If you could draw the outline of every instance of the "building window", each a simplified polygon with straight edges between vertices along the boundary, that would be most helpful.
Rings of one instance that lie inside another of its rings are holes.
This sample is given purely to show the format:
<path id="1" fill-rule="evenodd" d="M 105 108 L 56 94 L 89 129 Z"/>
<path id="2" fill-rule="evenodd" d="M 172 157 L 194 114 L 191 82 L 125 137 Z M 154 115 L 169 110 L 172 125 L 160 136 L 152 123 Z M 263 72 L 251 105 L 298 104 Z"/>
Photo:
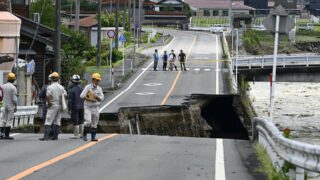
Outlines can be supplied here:
<path id="1" fill-rule="evenodd" d="M 210 16 L 210 11 L 208 10 L 204 10 L 204 16 Z"/>
<path id="2" fill-rule="evenodd" d="M 26 4 L 25 0 L 15 0 L 11 1 L 12 3 L 12 5 L 26 5 Z"/>
<path id="3" fill-rule="evenodd" d="M 213 16 L 219 16 L 219 11 L 217 10 L 213 10 L 212 13 Z"/>
<path id="4" fill-rule="evenodd" d="M 229 11 L 227 10 L 223 10 L 222 15 L 224 16 L 228 16 L 229 15 Z"/>

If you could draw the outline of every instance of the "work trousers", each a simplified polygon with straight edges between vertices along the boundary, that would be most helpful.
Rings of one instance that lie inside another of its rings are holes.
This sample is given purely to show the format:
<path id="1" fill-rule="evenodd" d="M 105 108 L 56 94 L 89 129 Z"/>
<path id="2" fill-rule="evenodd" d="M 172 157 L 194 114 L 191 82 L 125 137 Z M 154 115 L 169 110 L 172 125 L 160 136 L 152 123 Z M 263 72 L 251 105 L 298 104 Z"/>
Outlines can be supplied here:
<path id="1" fill-rule="evenodd" d="M 86 127 L 97 128 L 97 127 L 99 120 L 99 106 L 89 106 L 85 104 L 84 107 L 84 121 L 85 119 L 84 126 Z"/>
<path id="2" fill-rule="evenodd" d="M 14 112 L 14 108 L 12 107 L 13 108 L 8 107 L 4 107 L 3 109 L 2 116 L 0 120 L 0 127 L 12 127 Z"/>
<path id="3" fill-rule="evenodd" d="M 72 109 L 71 112 L 71 118 L 74 126 L 76 126 L 84 123 L 84 109 Z"/>
<path id="4" fill-rule="evenodd" d="M 60 126 L 61 126 L 61 119 L 62 109 L 61 105 L 53 105 L 49 108 L 48 109 L 46 117 L 45 124 L 45 125 L 49 125 L 49 126 L 53 124 Z"/>

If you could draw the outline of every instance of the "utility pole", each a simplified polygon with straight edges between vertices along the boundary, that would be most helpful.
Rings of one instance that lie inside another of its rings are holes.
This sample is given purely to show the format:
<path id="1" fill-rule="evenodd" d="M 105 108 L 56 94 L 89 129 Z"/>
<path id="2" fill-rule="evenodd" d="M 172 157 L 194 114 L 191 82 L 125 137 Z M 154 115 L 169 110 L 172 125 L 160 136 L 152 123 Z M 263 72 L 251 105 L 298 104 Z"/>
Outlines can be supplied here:
<path id="1" fill-rule="evenodd" d="M 138 47 L 140 47 L 141 33 L 141 4 L 140 0 L 138 0 L 138 4 L 139 2 L 138 7 Z"/>
<path id="2" fill-rule="evenodd" d="M 119 43 L 118 35 L 119 33 L 119 0 L 117 0 L 116 9 L 115 25 L 116 26 L 115 29 L 115 49 L 118 49 Z"/>
<path id="3" fill-rule="evenodd" d="M 101 65 L 101 0 L 98 0 L 98 14 L 97 18 L 98 24 L 97 39 L 97 65 L 99 68 Z"/>
<path id="4" fill-rule="evenodd" d="M 232 0 L 228 0 L 230 1 L 229 8 L 229 17 L 230 29 L 233 30 L 232 16 Z"/>
<path id="5" fill-rule="evenodd" d="M 76 12 L 75 17 L 75 30 L 78 31 L 79 31 L 79 21 L 80 7 L 80 0 L 76 0 L 76 5 L 75 3 L 76 8 L 75 6 L 76 11 L 75 14 Z"/>
<path id="6" fill-rule="evenodd" d="M 61 73 L 61 59 L 60 55 L 61 43 L 61 2 L 60 0 L 56 0 L 56 10 L 55 14 L 56 18 L 55 27 L 55 58 L 56 60 L 54 62 L 54 70 L 59 73 Z"/>
<path id="7" fill-rule="evenodd" d="M 131 9 L 131 0 L 128 0 L 128 9 L 129 7 L 128 12 L 128 29 L 129 27 L 128 31 L 131 32 L 131 14 L 132 16 L 131 12 L 132 14 Z"/>
<path id="8" fill-rule="evenodd" d="M 134 40 L 133 55 L 133 60 L 131 68 L 132 71 L 132 66 L 135 67 L 135 63 L 136 47 L 136 15 L 135 17 L 136 11 L 135 13 L 136 7 L 136 0 L 133 0 L 133 23 L 134 29 L 133 27 L 134 31 Z"/>
<path id="9" fill-rule="evenodd" d="M 112 13 L 112 6 L 113 0 L 110 0 L 110 13 Z"/>

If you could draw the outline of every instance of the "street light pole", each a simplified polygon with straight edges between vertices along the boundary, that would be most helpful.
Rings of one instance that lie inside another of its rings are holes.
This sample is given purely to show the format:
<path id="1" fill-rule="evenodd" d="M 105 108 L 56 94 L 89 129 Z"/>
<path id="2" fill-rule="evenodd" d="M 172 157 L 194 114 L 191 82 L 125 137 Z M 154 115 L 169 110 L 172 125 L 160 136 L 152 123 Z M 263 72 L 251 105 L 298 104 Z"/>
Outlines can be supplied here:
<path id="1" fill-rule="evenodd" d="M 136 16 L 135 18 L 136 10 L 135 12 L 136 8 L 136 0 L 133 0 L 133 19 L 134 39 L 133 54 L 133 60 L 131 64 L 131 70 L 133 70 L 133 68 L 135 65 L 135 60 L 136 56 L 135 58 L 136 52 Z"/>
<path id="2" fill-rule="evenodd" d="M 235 61 L 236 65 L 236 90 L 238 93 L 238 57 L 239 43 L 239 34 L 238 29 L 234 29 L 236 30 L 236 63 Z"/>

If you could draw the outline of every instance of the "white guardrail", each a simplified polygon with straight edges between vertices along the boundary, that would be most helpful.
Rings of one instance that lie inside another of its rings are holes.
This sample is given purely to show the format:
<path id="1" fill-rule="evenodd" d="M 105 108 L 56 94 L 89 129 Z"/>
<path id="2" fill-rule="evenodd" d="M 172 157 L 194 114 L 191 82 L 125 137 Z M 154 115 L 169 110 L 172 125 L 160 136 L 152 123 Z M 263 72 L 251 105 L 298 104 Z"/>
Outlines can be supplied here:
<path id="1" fill-rule="evenodd" d="M 308 56 L 304 55 L 306 56 L 278 56 L 277 59 L 277 66 L 281 66 L 284 68 L 287 66 L 304 66 L 308 67 L 311 65 L 320 65 L 320 55 Z M 237 63 L 238 67 L 247 67 L 250 69 L 253 67 L 258 67 L 263 68 L 266 66 L 272 66 L 273 64 L 273 58 L 272 56 L 264 57 L 257 57 L 253 56 L 255 57 L 240 57 L 237 59 Z M 235 66 L 236 62 L 235 64 L 236 59 L 234 57 L 233 59 L 233 63 Z"/>
<path id="2" fill-rule="evenodd" d="M 16 128 L 20 126 L 29 125 L 33 125 L 34 123 L 34 118 L 38 111 L 38 106 L 17 106 L 17 110 L 14 114 L 13 125 L 12 123 L 12 128 Z M 2 107 L 1 109 L 1 117 L 2 115 Z"/>
<path id="3" fill-rule="evenodd" d="M 314 180 L 320 178 L 320 146 L 316 145 L 313 145 L 285 138 L 282 134 L 273 123 L 267 120 L 258 118 L 254 118 L 253 123 L 253 138 L 259 142 L 266 150 L 274 165 L 279 169 L 284 165 L 285 161 L 295 165 L 296 169 L 291 169 L 288 174 L 290 177 L 290 179 L 301 180 L 305 180 L 305 172 L 308 180 L 310 179 Z"/>

